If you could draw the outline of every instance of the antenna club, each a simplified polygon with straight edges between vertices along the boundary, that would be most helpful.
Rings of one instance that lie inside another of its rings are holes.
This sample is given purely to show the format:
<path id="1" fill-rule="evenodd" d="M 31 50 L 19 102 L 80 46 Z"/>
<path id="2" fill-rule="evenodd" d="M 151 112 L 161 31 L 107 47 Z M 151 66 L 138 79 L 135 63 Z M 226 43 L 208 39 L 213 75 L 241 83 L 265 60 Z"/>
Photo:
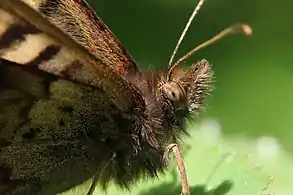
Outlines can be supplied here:
<path id="1" fill-rule="evenodd" d="M 233 26 L 232 25 L 231 32 L 233 33 L 237 33 L 235 34 L 242 33 L 246 36 L 248 36 L 252 35 L 252 29 L 249 25 L 245 24 L 237 24 Z"/>
<path id="2" fill-rule="evenodd" d="M 242 26 L 242 29 L 245 35 L 248 36 L 252 35 L 252 29 L 249 25 L 245 24 L 240 25 Z"/>

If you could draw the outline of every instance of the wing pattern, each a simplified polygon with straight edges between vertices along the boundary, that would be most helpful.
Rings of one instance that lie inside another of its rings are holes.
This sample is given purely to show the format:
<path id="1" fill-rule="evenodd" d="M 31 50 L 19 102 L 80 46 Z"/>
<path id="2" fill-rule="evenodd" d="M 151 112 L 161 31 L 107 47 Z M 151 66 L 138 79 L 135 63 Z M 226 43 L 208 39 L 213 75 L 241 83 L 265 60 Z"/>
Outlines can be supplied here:
<path id="1" fill-rule="evenodd" d="M 89 47 L 85 48 L 75 40 L 65 32 L 50 22 L 39 13 L 33 10 L 27 4 L 17 0 L 0 2 L 0 12 L 1 16 L 0 25 L 0 57 L 4 59 L 16 62 L 23 65 L 32 65 L 40 69 L 53 74 L 62 76 L 69 80 L 75 80 L 89 85 L 103 87 L 108 93 L 112 93 L 111 98 L 119 105 L 124 109 L 129 110 L 136 108 L 144 109 L 145 104 L 138 89 L 124 78 L 121 74 L 114 69 L 112 65 L 107 63 L 110 59 L 104 61 L 92 53 L 99 54 Z M 34 2 L 44 2 L 42 1 L 31 1 Z M 68 0 L 68 3 L 72 1 Z"/>

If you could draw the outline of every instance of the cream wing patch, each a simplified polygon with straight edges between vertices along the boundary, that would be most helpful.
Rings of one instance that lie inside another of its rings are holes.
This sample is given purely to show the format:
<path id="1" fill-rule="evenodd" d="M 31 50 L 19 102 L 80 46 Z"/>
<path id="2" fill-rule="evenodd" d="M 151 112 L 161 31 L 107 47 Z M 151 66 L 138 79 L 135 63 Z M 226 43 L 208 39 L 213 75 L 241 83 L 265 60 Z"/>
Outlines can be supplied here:
<path id="1" fill-rule="evenodd" d="M 26 23 L 5 10 L 0 8 L 0 58 L 1 58 L 21 64 L 26 65 L 32 65 L 37 66 L 41 69 L 53 73 L 58 74 L 72 64 L 76 60 L 70 51 L 65 47 L 63 47 L 43 32 L 33 26 Z"/>
<path id="2" fill-rule="evenodd" d="M 25 64 L 29 62 L 38 57 L 40 53 L 46 49 L 50 44 L 51 46 L 52 41 L 48 39 L 48 37 L 44 34 L 27 34 L 29 35 L 25 35 L 25 37 L 23 41 L 19 42 L 20 43 L 16 45 L 18 46 L 13 46 L 7 49 L 4 53 L 2 57 L 3 58 L 7 60 L 13 61 L 21 64 Z"/>

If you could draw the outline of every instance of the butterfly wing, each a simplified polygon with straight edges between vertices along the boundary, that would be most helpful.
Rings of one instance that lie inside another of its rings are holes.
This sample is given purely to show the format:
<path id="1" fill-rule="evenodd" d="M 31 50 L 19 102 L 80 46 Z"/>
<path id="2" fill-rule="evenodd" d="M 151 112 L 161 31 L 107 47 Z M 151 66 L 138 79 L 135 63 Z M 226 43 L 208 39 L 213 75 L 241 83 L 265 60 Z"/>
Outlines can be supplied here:
<path id="1" fill-rule="evenodd" d="M 115 115 L 119 118 L 119 109 L 110 101 L 108 96 L 102 89 L 62 79 L 31 66 L 24 67 L 18 64 L 4 60 L 0 60 L 0 105 L 1 109 L 0 116 L 0 194 L 54 194 L 62 192 L 89 179 L 99 169 L 105 165 L 111 156 L 111 150 L 101 141 L 104 134 L 100 131 L 106 131 L 110 126 L 113 134 L 116 128 L 111 118 Z"/>
<path id="2" fill-rule="evenodd" d="M 0 194 L 5 194 L 8 190 L 15 194 L 35 194 L 39 192 L 53 194 L 66 190 L 92 177 L 97 169 L 102 169 L 109 164 L 113 149 L 126 150 L 131 154 L 132 145 L 120 142 L 130 141 L 126 138 L 120 140 L 120 136 L 131 135 L 133 129 L 131 125 L 133 121 L 126 119 L 132 115 L 140 115 L 144 108 L 144 102 L 139 91 L 110 66 L 87 50 L 50 22 L 38 12 L 20 0 L 11 0 L 9 1 L 0 1 L 0 108 Z M 107 182 L 110 177 L 115 177 L 115 169 L 103 173 L 100 182 Z M 109 144 L 104 144 L 105 137 L 111 140 L 113 148 L 109 148 Z M 120 182 L 121 178 L 118 173 L 116 180 Z M 126 149 L 120 146 L 131 147 Z"/>
<path id="3" fill-rule="evenodd" d="M 87 3 L 83 0 L 64 0 L 60 1 L 42 0 L 37 1 L 33 0 L 23 0 L 36 10 L 40 12 L 53 23 L 75 39 L 79 43 L 92 52 L 96 56 L 103 60 L 106 64 L 111 66 L 122 75 L 126 76 L 137 73 L 138 69 L 134 61 L 115 36 L 106 25 L 95 13 Z"/>
<path id="4" fill-rule="evenodd" d="M 29 66 L 33 66 L 56 75 L 60 75 L 69 80 L 75 80 L 89 85 L 102 87 L 110 94 L 110 98 L 125 112 L 131 112 L 133 109 L 142 111 L 144 108 L 144 101 L 138 89 L 127 81 L 117 72 L 113 68 L 84 47 L 78 43 L 64 32 L 46 19 L 41 13 L 34 10 L 27 4 L 18 0 L 13 0 L 9 1 L 0 1 L 0 57 L 21 64 Z"/>

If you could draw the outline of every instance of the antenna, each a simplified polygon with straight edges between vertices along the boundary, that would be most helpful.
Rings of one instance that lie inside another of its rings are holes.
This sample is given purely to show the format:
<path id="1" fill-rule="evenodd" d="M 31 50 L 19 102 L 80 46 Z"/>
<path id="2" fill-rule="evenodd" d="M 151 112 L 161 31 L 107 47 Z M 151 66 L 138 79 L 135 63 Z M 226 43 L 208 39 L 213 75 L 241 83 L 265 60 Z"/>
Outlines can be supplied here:
<path id="1" fill-rule="evenodd" d="M 207 46 L 212 44 L 228 35 L 235 34 L 239 34 L 241 33 L 247 36 L 251 35 L 252 33 L 252 29 L 249 25 L 245 24 L 235 24 L 225 29 L 211 38 L 199 45 L 189 52 L 182 57 L 175 63 L 173 65 L 169 66 L 169 68 L 167 76 L 167 80 L 170 80 L 170 78 L 175 67 L 177 67 L 180 62 L 184 61 L 194 54 L 197 51 Z"/>
<path id="2" fill-rule="evenodd" d="M 171 65 L 175 56 L 180 45 L 183 39 L 195 16 L 199 11 L 203 4 L 205 0 L 199 0 L 199 1 L 196 7 L 192 13 L 192 14 L 189 19 L 179 39 L 173 52 L 169 61 L 168 68 L 168 69 L 172 67 L 172 65 Z"/>
<path id="3" fill-rule="evenodd" d="M 243 33 L 244 35 L 248 36 L 252 34 L 252 30 L 251 27 L 246 24 L 236 24 L 227 28 L 213 37 L 199 45 L 189 52 L 179 59 L 173 66 L 176 66 L 181 62 L 187 59 L 191 56 L 197 51 L 207 46 L 212 44 L 228 35 L 235 34 Z"/>

